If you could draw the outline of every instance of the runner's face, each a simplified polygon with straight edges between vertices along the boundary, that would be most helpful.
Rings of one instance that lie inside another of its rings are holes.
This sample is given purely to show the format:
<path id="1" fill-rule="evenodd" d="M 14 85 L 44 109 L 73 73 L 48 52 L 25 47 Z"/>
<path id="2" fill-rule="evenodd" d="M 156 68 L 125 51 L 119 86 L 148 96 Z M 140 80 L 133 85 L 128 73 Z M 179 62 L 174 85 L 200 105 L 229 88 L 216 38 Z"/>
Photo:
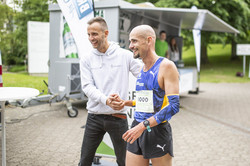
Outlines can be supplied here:
<path id="1" fill-rule="evenodd" d="M 95 48 L 100 51 L 105 45 L 104 42 L 105 44 L 105 31 L 102 29 L 100 24 L 96 22 L 88 26 L 87 30 L 88 36 L 88 38 L 93 47 L 94 48 Z"/>
<path id="2" fill-rule="evenodd" d="M 146 52 L 145 52 L 147 48 L 146 43 L 146 39 L 143 38 L 138 35 L 138 33 L 132 32 L 130 34 L 130 40 L 129 38 L 130 42 L 129 49 L 131 49 L 133 51 L 134 57 L 135 58 L 143 58 L 145 56 Z"/>

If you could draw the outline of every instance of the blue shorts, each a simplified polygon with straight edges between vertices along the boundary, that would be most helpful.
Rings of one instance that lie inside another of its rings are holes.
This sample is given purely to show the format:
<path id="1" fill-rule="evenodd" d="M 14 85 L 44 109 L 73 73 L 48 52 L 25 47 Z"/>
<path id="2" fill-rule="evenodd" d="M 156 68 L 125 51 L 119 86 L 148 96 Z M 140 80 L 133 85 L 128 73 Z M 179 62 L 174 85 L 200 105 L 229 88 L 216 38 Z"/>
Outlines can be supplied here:
<path id="1" fill-rule="evenodd" d="M 173 157 L 173 147 L 172 130 L 170 124 L 166 122 L 151 128 L 151 132 L 148 132 L 146 129 L 139 138 L 132 143 L 134 144 L 127 143 L 127 150 L 132 153 L 139 155 L 143 155 L 144 158 L 147 159 L 162 157 L 168 153 Z M 131 128 L 140 123 L 135 120 L 134 120 L 132 124 Z"/>

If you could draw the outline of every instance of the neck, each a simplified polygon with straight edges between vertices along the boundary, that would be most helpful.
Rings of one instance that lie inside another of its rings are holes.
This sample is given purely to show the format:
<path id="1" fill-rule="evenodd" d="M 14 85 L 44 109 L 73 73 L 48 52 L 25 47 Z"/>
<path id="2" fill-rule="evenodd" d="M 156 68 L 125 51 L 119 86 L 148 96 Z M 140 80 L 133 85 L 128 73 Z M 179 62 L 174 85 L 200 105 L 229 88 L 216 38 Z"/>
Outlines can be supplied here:
<path id="1" fill-rule="evenodd" d="M 144 64 L 143 71 L 145 72 L 149 70 L 155 63 L 157 61 L 158 57 L 155 52 L 153 55 L 152 53 L 150 57 L 150 55 L 142 59 L 142 60 L 145 65 Z"/>
<path id="2" fill-rule="evenodd" d="M 104 53 L 106 52 L 109 46 L 109 44 L 107 40 L 104 45 L 99 49 L 98 50 L 99 52 Z"/>

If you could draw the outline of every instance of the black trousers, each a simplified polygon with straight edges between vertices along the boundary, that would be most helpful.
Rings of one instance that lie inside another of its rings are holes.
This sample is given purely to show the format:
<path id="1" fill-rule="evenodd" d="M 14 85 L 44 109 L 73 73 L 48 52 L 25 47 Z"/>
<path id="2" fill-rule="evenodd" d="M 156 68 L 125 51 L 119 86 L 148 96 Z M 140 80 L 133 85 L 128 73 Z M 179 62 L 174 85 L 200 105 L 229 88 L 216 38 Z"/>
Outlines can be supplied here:
<path id="1" fill-rule="evenodd" d="M 128 130 L 128 126 L 127 119 L 123 119 L 115 117 L 108 115 L 88 114 L 88 116 L 84 135 L 81 152 L 81 156 L 79 166 L 91 166 L 97 149 L 102 140 L 105 133 L 108 132 L 108 135 L 109 134 L 114 147 L 115 154 L 117 159 L 117 162 L 119 166 L 125 166 L 126 146 L 126 142 L 122 139 L 122 135 Z"/>

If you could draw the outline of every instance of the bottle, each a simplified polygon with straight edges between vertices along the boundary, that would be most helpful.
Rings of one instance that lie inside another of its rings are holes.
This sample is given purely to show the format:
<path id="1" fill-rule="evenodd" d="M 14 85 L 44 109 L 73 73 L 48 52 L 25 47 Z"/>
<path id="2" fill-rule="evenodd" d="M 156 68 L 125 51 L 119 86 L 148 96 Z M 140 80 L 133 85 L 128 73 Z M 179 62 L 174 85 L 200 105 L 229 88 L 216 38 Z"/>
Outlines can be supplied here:
<path id="1" fill-rule="evenodd" d="M 74 39 L 67 22 L 66 21 L 64 17 L 63 18 L 64 25 L 63 34 L 63 41 L 64 45 L 65 57 L 68 58 L 78 58 L 78 53 L 76 44 Z"/>

